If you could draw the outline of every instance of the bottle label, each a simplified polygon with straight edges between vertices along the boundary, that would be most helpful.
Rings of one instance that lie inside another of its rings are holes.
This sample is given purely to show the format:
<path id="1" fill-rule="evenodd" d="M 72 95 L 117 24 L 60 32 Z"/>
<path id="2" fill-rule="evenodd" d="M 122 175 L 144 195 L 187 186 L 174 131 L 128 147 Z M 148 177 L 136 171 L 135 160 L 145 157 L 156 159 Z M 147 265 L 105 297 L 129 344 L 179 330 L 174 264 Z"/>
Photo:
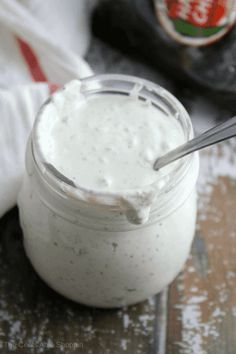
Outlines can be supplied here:
<path id="1" fill-rule="evenodd" d="M 211 44 L 219 39 L 228 32 L 235 22 L 236 20 L 236 0 L 154 0 L 156 9 L 157 15 L 161 24 L 168 34 L 177 41 L 187 45 L 198 46 Z"/>

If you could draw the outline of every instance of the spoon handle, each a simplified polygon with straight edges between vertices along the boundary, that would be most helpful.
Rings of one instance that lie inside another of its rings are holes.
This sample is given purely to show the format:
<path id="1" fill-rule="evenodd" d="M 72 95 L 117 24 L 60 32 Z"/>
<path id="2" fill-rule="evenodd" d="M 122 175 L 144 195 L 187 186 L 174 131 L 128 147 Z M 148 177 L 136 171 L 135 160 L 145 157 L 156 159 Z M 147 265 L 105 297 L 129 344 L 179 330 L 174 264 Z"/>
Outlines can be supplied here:
<path id="1" fill-rule="evenodd" d="M 159 158 L 155 161 L 153 166 L 154 170 L 158 170 L 168 164 L 195 151 L 233 137 L 236 136 L 236 116 L 208 130 L 202 134 L 173 150 L 163 156 Z"/>

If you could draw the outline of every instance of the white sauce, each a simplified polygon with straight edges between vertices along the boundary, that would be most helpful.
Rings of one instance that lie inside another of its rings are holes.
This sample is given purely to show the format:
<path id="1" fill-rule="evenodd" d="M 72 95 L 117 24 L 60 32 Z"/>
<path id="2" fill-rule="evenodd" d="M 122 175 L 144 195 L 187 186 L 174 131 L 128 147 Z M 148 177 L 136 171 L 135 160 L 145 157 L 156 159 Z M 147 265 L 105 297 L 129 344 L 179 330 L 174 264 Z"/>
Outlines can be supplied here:
<path id="1" fill-rule="evenodd" d="M 80 86 L 78 81 L 72 81 L 65 90 L 58 93 L 42 114 L 38 129 L 39 143 L 46 161 L 52 165 L 62 174 L 76 185 L 91 190 L 118 193 L 124 202 L 123 207 L 130 216 L 130 209 L 134 211 L 131 222 L 140 223 L 147 221 L 151 205 L 155 196 L 155 189 L 144 198 L 145 193 L 150 186 L 160 178 L 160 172 L 153 170 L 154 160 L 184 142 L 184 135 L 176 119 L 151 104 L 137 97 L 140 87 L 135 86 L 131 96 L 108 94 L 99 95 L 86 98 L 79 94 Z M 136 195 L 131 200 L 124 196 L 127 190 L 137 190 Z M 163 181 L 158 184 L 160 189 L 163 185 Z M 169 171 L 174 166 L 168 166 Z"/>
<path id="2" fill-rule="evenodd" d="M 198 173 L 198 155 L 192 155 L 188 168 L 176 185 L 172 185 L 175 181 L 173 177 L 169 179 L 162 176 L 163 171 L 154 172 L 152 166 L 155 158 L 184 142 L 184 136 L 176 118 L 138 99 L 140 85 L 136 85 L 130 97 L 124 97 L 117 95 L 104 95 L 87 99 L 81 95 L 78 82 L 74 81 L 67 85 L 65 89 L 53 96 L 52 102 L 44 107 L 36 126 L 38 135 L 32 137 L 33 143 L 38 142 L 46 163 L 53 165 L 60 173 L 80 187 L 92 189 L 96 198 L 88 201 L 78 198 L 77 191 L 83 189 L 66 186 L 65 192 L 69 198 L 59 197 L 47 179 L 48 175 L 40 173 L 33 157 L 30 139 L 27 150 L 26 159 L 27 170 L 18 200 L 21 224 L 24 232 L 24 244 L 27 254 L 38 273 L 52 288 L 70 299 L 89 305 L 103 307 L 116 307 L 136 303 L 159 292 L 174 279 L 188 257 L 195 229 L 196 205 L 195 184 Z M 115 194 L 115 207 L 101 205 L 102 192 Z M 146 222 L 146 225 L 133 225 Z"/>

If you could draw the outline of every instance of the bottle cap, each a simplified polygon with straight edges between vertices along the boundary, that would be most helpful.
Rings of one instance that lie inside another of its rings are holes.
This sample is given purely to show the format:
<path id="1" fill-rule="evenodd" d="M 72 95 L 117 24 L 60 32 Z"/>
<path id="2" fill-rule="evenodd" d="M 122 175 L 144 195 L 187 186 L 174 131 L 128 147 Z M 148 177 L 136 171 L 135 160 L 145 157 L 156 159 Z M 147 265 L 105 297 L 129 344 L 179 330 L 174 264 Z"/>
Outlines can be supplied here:
<path id="1" fill-rule="evenodd" d="M 170 36 L 178 42 L 192 46 L 203 46 L 211 44 L 224 36 L 233 26 L 236 20 L 236 0 L 154 0 L 156 13 L 161 25 Z"/>

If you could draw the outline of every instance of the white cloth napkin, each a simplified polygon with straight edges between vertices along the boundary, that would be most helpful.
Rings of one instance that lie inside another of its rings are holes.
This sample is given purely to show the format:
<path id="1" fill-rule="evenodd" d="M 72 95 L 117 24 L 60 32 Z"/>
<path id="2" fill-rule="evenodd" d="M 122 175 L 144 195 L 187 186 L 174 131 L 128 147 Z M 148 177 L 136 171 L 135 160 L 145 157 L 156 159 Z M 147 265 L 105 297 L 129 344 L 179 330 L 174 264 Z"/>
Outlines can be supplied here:
<path id="1" fill-rule="evenodd" d="M 27 139 L 37 112 L 40 106 L 46 99 L 55 84 L 60 86 L 72 79 L 85 77 L 92 74 L 92 70 L 82 57 L 88 48 L 90 35 L 89 30 L 89 12 L 92 0 L 49 0 L 45 1 L 37 0 L 0 0 L 0 68 L 1 72 L 0 81 L 0 217 L 15 204 L 24 172 L 24 158 Z"/>

